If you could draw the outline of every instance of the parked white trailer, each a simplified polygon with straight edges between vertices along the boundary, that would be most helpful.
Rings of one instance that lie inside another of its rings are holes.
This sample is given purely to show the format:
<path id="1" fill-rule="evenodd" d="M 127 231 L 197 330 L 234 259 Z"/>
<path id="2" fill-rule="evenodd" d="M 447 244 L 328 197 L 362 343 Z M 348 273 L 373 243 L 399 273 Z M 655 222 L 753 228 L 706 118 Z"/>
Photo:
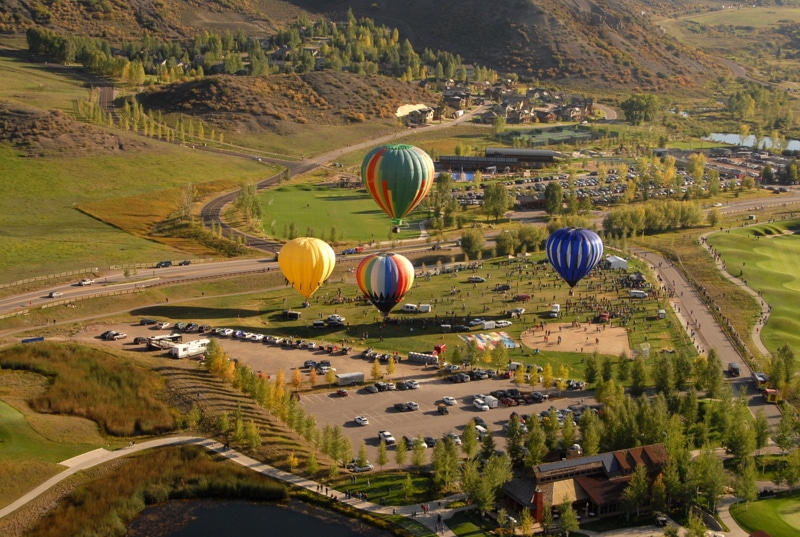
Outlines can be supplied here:
<path id="1" fill-rule="evenodd" d="M 200 339 L 184 343 L 179 343 L 170 348 L 169 353 L 174 358 L 187 358 L 201 355 L 205 353 L 210 342 L 210 339 Z"/>
<path id="2" fill-rule="evenodd" d="M 336 378 L 338 386 L 347 386 L 360 384 L 364 383 L 365 376 L 363 372 L 355 372 L 351 373 L 344 373 L 336 374 Z"/>
<path id="3" fill-rule="evenodd" d="M 488 395 L 484 398 L 484 402 L 490 409 L 493 408 L 497 408 L 499 404 L 499 400 L 496 397 Z"/>

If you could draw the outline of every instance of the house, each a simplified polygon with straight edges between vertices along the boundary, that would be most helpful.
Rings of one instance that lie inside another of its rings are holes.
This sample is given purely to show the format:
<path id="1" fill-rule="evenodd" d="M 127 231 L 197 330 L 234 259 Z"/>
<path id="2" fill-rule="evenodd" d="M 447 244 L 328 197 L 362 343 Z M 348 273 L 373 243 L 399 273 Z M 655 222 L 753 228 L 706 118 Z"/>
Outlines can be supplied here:
<path id="1" fill-rule="evenodd" d="M 627 270 L 628 266 L 628 261 L 624 259 L 614 255 L 610 255 L 605 258 L 605 268 L 613 270 Z"/>
<path id="2" fill-rule="evenodd" d="M 634 469 L 639 466 L 645 466 L 651 483 L 660 474 L 668 459 L 665 445 L 661 443 L 541 464 L 533 468 L 533 477 L 516 478 L 503 487 L 510 509 L 528 508 L 537 522 L 542 522 L 545 505 L 556 506 L 566 498 L 582 517 L 605 517 L 622 513 L 622 495 L 631 480 Z M 645 510 L 649 506 L 640 506 Z"/>
<path id="3" fill-rule="evenodd" d="M 534 112 L 536 116 L 539 123 L 555 123 L 558 119 L 556 115 L 550 110 L 538 109 Z"/>
<path id="4" fill-rule="evenodd" d="M 396 112 L 396 117 L 400 119 L 405 123 L 410 124 L 424 124 L 433 121 L 435 109 L 425 104 L 401 105 Z"/>

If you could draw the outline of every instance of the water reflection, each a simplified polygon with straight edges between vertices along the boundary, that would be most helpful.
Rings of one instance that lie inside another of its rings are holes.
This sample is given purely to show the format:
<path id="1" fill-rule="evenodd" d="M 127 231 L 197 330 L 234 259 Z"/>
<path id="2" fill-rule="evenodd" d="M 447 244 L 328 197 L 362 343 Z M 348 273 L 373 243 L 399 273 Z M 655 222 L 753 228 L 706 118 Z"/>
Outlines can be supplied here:
<path id="1" fill-rule="evenodd" d="M 738 134 L 726 133 L 712 133 L 710 136 L 703 138 L 704 140 L 735 145 L 741 145 L 749 147 L 754 147 L 756 143 L 756 137 L 753 135 L 746 136 L 743 144 L 741 138 Z M 800 140 L 784 140 L 782 149 L 796 151 L 800 150 Z M 767 149 L 771 148 L 773 144 L 771 137 L 763 137 L 759 143 L 759 147 Z"/>
<path id="2" fill-rule="evenodd" d="M 296 501 L 283 505 L 266 504 L 241 501 L 196 500 L 192 501 L 177 501 L 145 509 L 129 526 L 127 537 L 216 537 L 233 535 L 237 537 L 262 536 L 291 537 L 295 536 L 354 537 L 389 537 L 389 533 L 375 529 L 358 521 Z"/>

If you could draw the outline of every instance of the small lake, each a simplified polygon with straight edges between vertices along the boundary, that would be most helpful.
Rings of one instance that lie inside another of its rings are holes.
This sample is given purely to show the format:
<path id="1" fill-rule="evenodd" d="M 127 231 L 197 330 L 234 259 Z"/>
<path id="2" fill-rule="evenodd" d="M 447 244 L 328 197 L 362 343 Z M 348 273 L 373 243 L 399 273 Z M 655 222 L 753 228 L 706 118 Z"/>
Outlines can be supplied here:
<path id="1" fill-rule="evenodd" d="M 350 518 L 297 501 L 290 502 L 286 505 L 267 504 L 242 501 L 193 500 L 189 501 L 175 501 L 145 509 L 128 527 L 127 537 L 218 537 L 234 535 L 240 537 L 272 535 L 284 537 L 302 536 L 347 537 L 389 537 L 390 534 Z"/>
<path id="2" fill-rule="evenodd" d="M 747 136 L 744 140 L 744 144 L 741 143 L 741 138 L 738 134 L 726 133 L 712 133 L 710 136 L 703 138 L 704 140 L 734 145 L 743 145 L 749 147 L 754 147 L 756 143 L 756 137 L 753 135 Z M 800 151 L 800 140 L 785 140 L 783 149 L 786 149 L 794 151 Z M 761 142 L 761 146 L 768 149 L 772 147 L 772 141 L 770 137 L 764 137 Z"/>

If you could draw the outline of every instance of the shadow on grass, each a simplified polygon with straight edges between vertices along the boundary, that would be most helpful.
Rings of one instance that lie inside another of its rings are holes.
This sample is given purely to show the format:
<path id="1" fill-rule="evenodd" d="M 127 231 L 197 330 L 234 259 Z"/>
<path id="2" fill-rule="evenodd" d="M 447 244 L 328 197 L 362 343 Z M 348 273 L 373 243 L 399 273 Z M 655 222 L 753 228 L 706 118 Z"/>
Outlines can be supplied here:
<path id="1" fill-rule="evenodd" d="M 265 312 L 245 309 L 190 307 L 174 306 L 164 305 L 162 306 L 153 306 L 132 310 L 131 314 L 137 316 L 142 316 L 163 317 L 174 320 L 219 319 L 246 318 L 262 316 Z"/>

